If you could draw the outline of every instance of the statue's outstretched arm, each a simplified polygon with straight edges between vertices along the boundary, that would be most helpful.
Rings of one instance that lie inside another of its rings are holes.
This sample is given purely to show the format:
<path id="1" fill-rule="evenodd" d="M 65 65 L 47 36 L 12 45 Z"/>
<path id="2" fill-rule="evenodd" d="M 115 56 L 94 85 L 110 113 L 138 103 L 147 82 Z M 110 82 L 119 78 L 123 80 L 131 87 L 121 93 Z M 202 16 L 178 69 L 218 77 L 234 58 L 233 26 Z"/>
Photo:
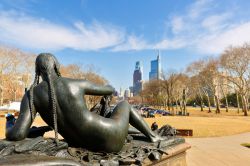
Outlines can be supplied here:
<path id="1" fill-rule="evenodd" d="M 85 94 L 90 95 L 101 95 L 99 96 L 106 95 L 112 95 L 114 91 L 114 88 L 113 87 L 109 85 L 103 86 L 97 85 L 93 83 L 86 81 L 84 84 Z"/>
<path id="2" fill-rule="evenodd" d="M 20 113 L 17 120 L 16 121 L 15 125 L 11 128 L 10 129 L 6 129 L 6 139 L 15 141 L 17 140 L 21 140 L 25 138 L 26 138 L 27 135 L 30 127 L 32 123 L 30 110 L 29 105 L 29 101 L 26 93 L 23 98 L 21 102 Z"/>

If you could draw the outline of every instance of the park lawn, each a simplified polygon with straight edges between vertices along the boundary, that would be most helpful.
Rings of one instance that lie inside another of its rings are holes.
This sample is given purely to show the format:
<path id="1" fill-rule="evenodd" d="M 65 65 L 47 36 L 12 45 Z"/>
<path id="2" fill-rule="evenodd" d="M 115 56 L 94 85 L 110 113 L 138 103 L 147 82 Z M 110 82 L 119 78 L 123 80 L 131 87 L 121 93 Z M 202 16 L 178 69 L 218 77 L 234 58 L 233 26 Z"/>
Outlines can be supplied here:
<path id="1" fill-rule="evenodd" d="M 216 114 L 215 111 L 215 107 L 212 107 L 211 110 L 213 112 L 209 113 L 208 112 L 208 107 L 204 108 L 204 111 L 200 111 L 200 107 L 187 107 L 187 112 L 191 113 L 190 114 L 190 116 L 194 116 L 209 117 L 219 117 L 230 116 L 234 116 L 239 117 L 237 116 L 242 116 L 245 114 L 240 110 L 238 114 L 237 108 L 233 107 L 230 107 L 228 112 L 227 113 L 225 108 L 221 108 L 221 112 L 220 114 Z"/>
<path id="2" fill-rule="evenodd" d="M 247 132 L 250 132 L 250 118 L 248 117 L 198 117 L 176 116 L 170 116 L 168 117 L 146 118 L 146 122 L 150 125 L 154 122 L 156 122 L 159 126 L 160 127 L 164 125 L 164 124 L 168 124 L 176 128 L 177 129 L 192 129 L 193 131 L 193 137 L 210 137 L 221 136 L 230 135 Z M 4 138 L 5 128 L 5 118 L 0 118 L 0 138 Z M 42 117 L 36 117 L 35 121 L 34 121 L 33 125 L 37 126 L 41 126 L 46 125 L 41 118 Z M 49 137 L 53 137 L 55 132 L 51 131 L 53 132 L 48 132 L 45 136 Z"/>
<path id="3" fill-rule="evenodd" d="M 243 116 L 244 113 L 243 113 L 241 109 L 238 114 L 237 108 L 233 107 L 229 107 L 229 111 L 227 113 L 225 108 L 221 108 L 221 112 L 220 114 L 216 114 L 215 111 L 215 107 L 211 107 L 211 111 L 213 112 L 209 113 L 208 112 L 208 107 L 204 108 L 204 111 L 200 111 L 200 107 L 195 107 L 187 106 L 187 111 L 190 115 L 191 116 L 208 117 L 213 117 L 230 116 Z M 169 112 L 176 114 L 179 110 L 180 111 L 179 107 L 178 106 L 177 110 L 175 106 L 173 110 L 171 108 Z M 164 109 L 162 106 L 160 109 L 164 110 Z M 158 109 L 157 107 L 156 109 Z"/>
<path id="4" fill-rule="evenodd" d="M 162 126 L 165 124 L 169 124 L 177 129 L 192 129 L 193 131 L 193 137 L 212 137 L 221 136 L 232 135 L 246 132 L 250 132 L 250 117 L 244 117 L 236 116 L 238 117 L 227 116 L 221 117 L 223 116 L 217 117 L 207 117 L 177 116 L 162 116 L 164 117 L 154 118 L 145 118 L 146 122 L 150 125 L 154 122 L 156 122 L 160 128 Z"/>
<path id="5" fill-rule="evenodd" d="M 214 111 L 211 113 L 207 113 L 207 111 L 201 112 L 200 113 L 199 108 L 188 107 L 188 111 L 190 114 L 190 116 L 164 116 L 153 118 L 145 118 L 146 122 L 151 126 L 152 122 L 156 122 L 160 127 L 166 124 L 168 124 L 178 129 L 193 129 L 193 137 L 208 137 L 223 136 L 230 135 L 247 132 L 250 132 L 250 116 L 246 117 L 242 116 L 242 113 L 238 114 L 236 110 L 233 110 L 229 112 L 225 112 L 225 110 L 222 110 L 221 114 L 215 114 Z M 0 111 L 0 139 L 5 137 L 5 117 L 1 116 L 7 112 Z M 35 120 L 33 124 L 35 126 L 42 126 L 47 124 L 38 116 Z M 45 134 L 45 136 L 50 137 L 54 137 L 54 132 L 52 131 Z"/>

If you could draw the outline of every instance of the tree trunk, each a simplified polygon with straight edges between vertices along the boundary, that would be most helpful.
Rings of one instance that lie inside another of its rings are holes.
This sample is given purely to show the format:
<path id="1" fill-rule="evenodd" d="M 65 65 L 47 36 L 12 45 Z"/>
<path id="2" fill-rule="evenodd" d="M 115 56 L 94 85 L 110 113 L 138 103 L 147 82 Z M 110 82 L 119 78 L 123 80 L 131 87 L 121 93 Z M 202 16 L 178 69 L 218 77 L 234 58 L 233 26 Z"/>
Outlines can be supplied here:
<path id="1" fill-rule="evenodd" d="M 201 111 L 202 113 L 203 111 L 203 104 L 202 106 L 203 102 L 200 103 Z"/>
<path id="2" fill-rule="evenodd" d="M 249 106 L 249 98 L 247 94 L 246 97 L 246 105 L 247 111 L 250 111 Z"/>
<path id="3" fill-rule="evenodd" d="M 200 102 L 201 112 L 203 112 L 203 98 L 199 89 Z"/>
<path id="4" fill-rule="evenodd" d="M 178 109 L 178 103 L 177 99 L 175 99 L 176 109 L 177 111 Z"/>
<path id="5" fill-rule="evenodd" d="M 210 99 L 208 94 L 206 94 L 208 102 L 208 109 L 209 107 L 208 113 L 209 113 L 213 112 L 211 110 L 211 106 Z"/>
<path id="6" fill-rule="evenodd" d="M 185 116 L 187 111 L 186 110 L 186 91 L 187 90 L 183 89 L 183 113 Z"/>
<path id="7" fill-rule="evenodd" d="M 228 112 L 228 106 L 229 108 L 228 104 L 228 101 L 227 96 L 224 91 L 223 87 L 221 87 L 222 92 L 225 99 L 226 105 L 226 112 Z"/>
<path id="8" fill-rule="evenodd" d="M 167 102 L 165 98 L 164 101 L 164 109 L 167 110 Z"/>
<path id="9" fill-rule="evenodd" d="M 240 110 L 239 97 L 238 92 L 236 92 L 237 106 L 237 111 L 239 115 Z"/>
<path id="10" fill-rule="evenodd" d="M 216 113 L 220 113 L 220 106 L 219 99 L 217 95 L 213 96 L 215 97 L 216 107 Z"/>
<path id="11" fill-rule="evenodd" d="M 214 102 L 213 100 L 214 104 L 212 105 L 216 108 L 217 107 L 216 104 L 217 106 L 216 101 L 215 94 L 213 97 Z"/>
<path id="12" fill-rule="evenodd" d="M 243 95 L 241 94 L 240 93 L 241 99 L 241 108 L 243 113 L 244 113 L 245 107 L 243 99 Z"/>
<path id="13" fill-rule="evenodd" d="M 141 104 L 143 105 L 144 104 L 143 97 L 142 95 L 141 97 L 141 102 L 142 100 Z"/>
<path id="14" fill-rule="evenodd" d="M 4 105 L 3 104 L 3 90 L 0 90 L 0 106 Z"/>
<path id="15" fill-rule="evenodd" d="M 4 83 L 3 78 L 3 72 L 1 69 L 0 74 L 0 106 L 4 105 L 3 104 L 3 99 L 4 101 L 3 96 L 4 85 L 3 81 Z"/>
<path id="16" fill-rule="evenodd" d="M 169 96 L 167 100 L 168 111 L 170 111 L 170 101 Z"/>
<path id="17" fill-rule="evenodd" d="M 171 98 L 171 109 L 174 114 L 174 110 L 173 101 Z"/>
<path id="18" fill-rule="evenodd" d="M 242 104 L 243 108 L 244 116 L 248 116 L 247 109 L 248 111 L 247 107 L 247 103 L 245 95 L 242 95 Z"/>
<path id="19" fill-rule="evenodd" d="M 230 111 L 229 110 L 229 108 L 227 96 L 225 97 L 226 105 L 226 112 Z"/>
<path id="20" fill-rule="evenodd" d="M 183 112 L 183 101 L 179 101 L 180 105 L 180 111 Z"/>
<path id="21" fill-rule="evenodd" d="M 14 101 L 17 101 L 17 90 L 14 90 Z"/>

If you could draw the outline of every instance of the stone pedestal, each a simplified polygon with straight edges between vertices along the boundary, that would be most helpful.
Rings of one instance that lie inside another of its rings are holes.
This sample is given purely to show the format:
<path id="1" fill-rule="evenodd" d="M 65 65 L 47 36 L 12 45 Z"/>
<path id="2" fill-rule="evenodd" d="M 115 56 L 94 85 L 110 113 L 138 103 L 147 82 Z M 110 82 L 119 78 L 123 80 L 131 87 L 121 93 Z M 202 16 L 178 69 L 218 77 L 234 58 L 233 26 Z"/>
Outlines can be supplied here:
<path id="1" fill-rule="evenodd" d="M 141 138 L 133 139 L 126 143 L 121 151 L 117 153 L 92 152 L 85 149 L 80 148 L 68 147 L 68 144 L 66 142 L 60 141 L 58 146 L 54 143 L 53 139 L 51 139 L 40 137 L 31 139 L 27 139 L 20 141 L 13 142 L 4 140 L 0 140 L 0 165 L 62 165 L 62 164 L 75 166 L 82 165 L 97 165 L 109 166 L 126 165 L 142 165 L 149 166 L 147 165 L 182 166 L 186 166 L 185 152 L 191 146 L 187 144 L 183 138 L 173 137 L 167 140 L 156 143 L 151 143 Z"/>
<path id="2" fill-rule="evenodd" d="M 158 161 L 154 161 L 146 160 L 144 164 L 142 165 L 149 166 L 153 165 L 156 166 L 187 166 L 186 159 L 186 150 L 190 148 L 191 146 L 187 143 L 184 143 L 177 145 L 169 148 L 169 149 L 166 150 L 166 154 L 163 154 L 162 159 Z"/>

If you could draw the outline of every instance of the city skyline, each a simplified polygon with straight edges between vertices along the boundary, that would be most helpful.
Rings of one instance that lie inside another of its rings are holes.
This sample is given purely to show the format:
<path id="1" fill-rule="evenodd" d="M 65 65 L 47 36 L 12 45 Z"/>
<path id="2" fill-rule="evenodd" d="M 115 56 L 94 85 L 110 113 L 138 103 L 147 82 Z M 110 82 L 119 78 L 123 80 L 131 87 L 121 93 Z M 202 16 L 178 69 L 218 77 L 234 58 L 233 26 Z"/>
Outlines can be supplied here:
<path id="1" fill-rule="evenodd" d="M 183 71 L 192 62 L 208 56 L 218 56 L 223 53 L 223 50 L 231 45 L 237 46 L 250 41 L 250 22 L 249 13 L 250 1 L 238 0 L 223 0 L 219 1 L 213 0 L 172 0 L 166 1 L 162 0 L 156 1 L 151 0 L 147 1 L 140 0 L 136 1 L 128 0 L 129 1 L 112 0 L 108 3 L 103 1 L 90 0 L 62 1 L 56 0 L 52 1 L 46 0 L 42 1 L 32 0 L 20 0 L 14 1 L 2 0 L 0 3 L 0 44 L 9 46 L 37 54 L 43 52 L 51 52 L 56 56 L 61 64 L 66 65 L 74 63 L 84 65 L 82 66 L 93 65 L 100 74 L 108 80 L 110 84 L 118 90 L 121 86 L 124 89 L 133 84 L 131 77 L 134 70 L 134 63 L 139 60 L 143 65 L 143 74 L 144 80 L 148 81 L 148 74 L 150 70 L 150 61 L 156 57 L 157 50 L 161 50 L 161 61 L 163 71 L 174 70 L 179 72 Z"/>

